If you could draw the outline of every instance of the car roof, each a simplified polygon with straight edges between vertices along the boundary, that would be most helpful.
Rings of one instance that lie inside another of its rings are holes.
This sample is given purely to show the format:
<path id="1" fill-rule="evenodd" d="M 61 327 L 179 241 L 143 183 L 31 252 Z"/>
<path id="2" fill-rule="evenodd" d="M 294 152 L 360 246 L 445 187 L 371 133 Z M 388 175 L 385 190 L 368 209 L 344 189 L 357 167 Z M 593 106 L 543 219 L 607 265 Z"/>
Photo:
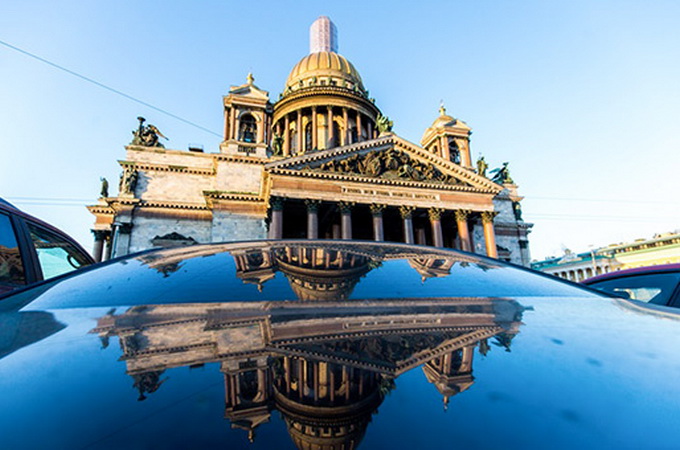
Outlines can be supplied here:
<path id="1" fill-rule="evenodd" d="M 673 264 L 668 264 L 652 266 L 638 267 L 611 272 L 599 275 L 582 281 L 582 283 L 587 285 L 598 282 L 608 280 L 637 275 L 657 273 L 680 272 L 680 263 L 675 263 Z"/>
<path id="2" fill-rule="evenodd" d="M 596 294 L 582 286 L 471 253 L 399 244 L 322 241 L 261 241 L 184 247 L 140 253 L 97 265 L 0 300 L 2 306 L 23 298 L 28 301 L 0 315 L 0 389 L 3 393 L 0 430 L 7 448 L 250 448 L 248 441 L 265 448 L 348 448 L 449 447 L 452 439 L 463 448 L 542 448 L 548 436 L 553 447 L 652 448 L 673 446 L 677 438 L 676 426 L 680 385 L 666 382 L 680 367 L 680 315 L 668 308 L 653 308 Z"/>

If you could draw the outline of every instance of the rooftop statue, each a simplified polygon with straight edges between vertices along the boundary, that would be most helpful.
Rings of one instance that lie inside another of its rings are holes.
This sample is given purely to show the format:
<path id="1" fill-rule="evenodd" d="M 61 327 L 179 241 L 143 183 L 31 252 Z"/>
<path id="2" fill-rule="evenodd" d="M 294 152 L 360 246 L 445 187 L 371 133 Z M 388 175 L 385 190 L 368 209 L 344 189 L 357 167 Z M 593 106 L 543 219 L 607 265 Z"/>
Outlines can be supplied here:
<path id="1" fill-rule="evenodd" d="M 509 162 L 504 162 L 502 167 L 491 170 L 489 174 L 495 174 L 490 180 L 498 184 L 513 184 L 514 182 L 510 176 L 508 166 Z"/>
<path id="2" fill-rule="evenodd" d="M 381 114 L 380 113 L 376 119 L 376 126 L 379 133 L 380 134 L 386 133 L 392 131 L 393 123 L 388 117 Z"/>
<path id="3" fill-rule="evenodd" d="M 477 174 L 486 177 L 486 172 L 488 168 L 488 164 L 485 160 L 483 156 L 482 157 L 481 154 L 476 163 L 477 167 Z"/>
<path id="4" fill-rule="evenodd" d="M 101 185 L 100 197 L 105 198 L 109 197 L 109 193 L 108 188 L 109 190 L 109 184 L 106 178 L 102 177 L 101 179 L 100 177 Z"/>
<path id="5" fill-rule="evenodd" d="M 278 134 L 274 133 L 274 136 L 272 140 L 272 151 L 274 156 L 281 156 L 283 152 L 283 137 L 279 136 Z"/>
<path id="6" fill-rule="evenodd" d="M 150 147 L 156 147 L 165 148 L 160 142 L 159 137 L 169 140 L 153 125 L 151 124 L 144 126 L 145 118 L 141 117 L 137 118 L 139 122 L 138 129 L 133 131 L 133 139 L 130 145 L 136 145 Z"/>

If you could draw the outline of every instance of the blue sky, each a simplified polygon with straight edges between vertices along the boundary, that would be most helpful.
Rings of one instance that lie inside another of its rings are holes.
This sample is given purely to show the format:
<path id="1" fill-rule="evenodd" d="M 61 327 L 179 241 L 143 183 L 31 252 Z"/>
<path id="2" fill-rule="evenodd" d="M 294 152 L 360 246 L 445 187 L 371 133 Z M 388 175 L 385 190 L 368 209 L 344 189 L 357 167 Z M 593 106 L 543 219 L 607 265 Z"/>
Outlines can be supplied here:
<path id="1" fill-rule="evenodd" d="M 524 219 L 536 223 L 530 239 L 533 258 L 560 253 L 564 246 L 576 251 L 680 228 L 680 210 L 676 186 L 680 164 L 680 26 L 680 1 L 601 1 L 359 2 L 186 2 L 130 1 L 102 2 L 5 1 L 0 4 L 0 40 L 35 54 L 220 134 L 222 129 L 221 97 L 253 71 L 256 84 L 276 99 L 292 66 L 308 52 L 308 27 L 320 15 L 329 15 L 338 28 L 340 52 L 354 63 L 380 109 L 395 122 L 395 132 L 416 143 L 436 116 L 440 100 L 445 101 L 447 112 L 471 125 L 473 159 L 482 153 L 494 168 L 506 160 L 523 196 Z M 65 230 L 90 248 L 92 217 L 83 206 L 97 201 L 100 175 L 116 184 L 121 160 L 139 114 L 144 116 L 170 138 L 167 148 L 186 149 L 189 143 L 202 144 L 207 151 L 216 151 L 220 138 L 110 92 L 0 45 L 0 196 Z"/>

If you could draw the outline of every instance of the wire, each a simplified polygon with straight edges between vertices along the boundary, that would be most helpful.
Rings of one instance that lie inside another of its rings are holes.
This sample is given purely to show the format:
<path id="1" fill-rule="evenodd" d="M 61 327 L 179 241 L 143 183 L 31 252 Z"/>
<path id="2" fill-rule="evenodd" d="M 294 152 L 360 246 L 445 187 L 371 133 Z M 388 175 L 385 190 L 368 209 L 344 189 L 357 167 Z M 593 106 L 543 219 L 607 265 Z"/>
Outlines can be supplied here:
<path id="1" fill-rule="evenodd" d="M 618 199 L 608 199 L 586 198 L 567 198 L 549 197 L 545 197 L 526 195 L 524 198 L 528 200 L 538 200 L 561 201 L 567 201 L 590 202 L 604 202 L 608 203 L 643 204 L 665 204 L 668 202 L 660 201 L 654 201 L 646 200 L 636 201 L 625 199 L 626 200 Z"/>
<path id="2" fill-rule="evenodd" d="M 221 135 L 207 128 L 190 121 L 179 116 L 143 101 L 123 92 L 69 69 L 15 46 L 1 40 L 0 39 L 0 44 L 11 49 L 37 60 L 67 73 L 97 86 L 121 96 L 127 99 L 147 107 L 161 113 L 213 135 L 218 137 L 222 137 Z"/>

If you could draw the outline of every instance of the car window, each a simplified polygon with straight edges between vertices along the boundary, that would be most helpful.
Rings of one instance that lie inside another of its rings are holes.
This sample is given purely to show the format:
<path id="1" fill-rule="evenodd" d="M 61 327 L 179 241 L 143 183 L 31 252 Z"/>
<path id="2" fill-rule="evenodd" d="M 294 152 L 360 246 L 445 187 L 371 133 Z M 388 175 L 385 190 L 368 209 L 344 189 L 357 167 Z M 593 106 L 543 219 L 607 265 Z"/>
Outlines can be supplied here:
<path id="1" fill-rule="evenodd" d="M 656 304 L 663 305 L 667 304 L 680 279 L 680 273 L 660 273 L 625 277 L 593 283 L 588 286 L 621 297 Z"/>
<path id="2" fill-rule="evenodd" d="M 74 270 L 88 264 L 88 259 L 74 245 L 64 238 L 53 232 L 47 230 L 27 221 L 31 237 L 36 250 L 41 269 L 45 280 Z"/>
<path id="3" fill-rule="evenodd" d="M 25 272 L 18 244 L 14 230 L 8 215 L 0 213 L 0 283 L 11 285 L 21 285 L 26 283 Z"/>

